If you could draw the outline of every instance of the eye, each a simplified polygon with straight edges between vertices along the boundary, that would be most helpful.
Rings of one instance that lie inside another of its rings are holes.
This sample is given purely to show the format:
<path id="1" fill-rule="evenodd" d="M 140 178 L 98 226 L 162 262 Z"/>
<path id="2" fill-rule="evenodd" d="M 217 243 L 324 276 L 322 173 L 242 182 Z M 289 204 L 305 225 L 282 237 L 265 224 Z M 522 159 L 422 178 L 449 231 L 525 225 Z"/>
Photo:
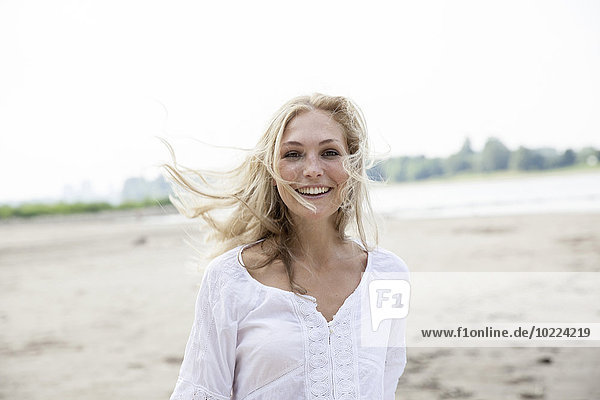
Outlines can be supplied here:
<path id="1" fill-rule="evenodd" d="M 290 151 L 286 153 L 285 152 L 284 158 L 295 158 L 300 156 L 300 154 L 298 152 L 294 151 Z"/>
<path id="2" fill-rule="evenodd" d="M 335 150 L 328 150 L 323 153 L 326 156 L 338 156 L 339 154 L 340 153 Z"/>

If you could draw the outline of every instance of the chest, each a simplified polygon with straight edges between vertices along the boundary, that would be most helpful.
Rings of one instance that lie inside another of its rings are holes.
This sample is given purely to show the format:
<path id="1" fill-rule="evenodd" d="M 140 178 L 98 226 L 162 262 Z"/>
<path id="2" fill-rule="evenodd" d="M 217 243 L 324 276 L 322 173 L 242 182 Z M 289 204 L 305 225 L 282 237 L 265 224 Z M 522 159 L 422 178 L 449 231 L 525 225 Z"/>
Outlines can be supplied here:
<path id="1" fill-rule="evenodd" d="M 310 285 L 303 285 L 308 291 L 308 295 L 313 296 L 317 302 L 317 309 L 325 318 L 329 323 L 348 297 L 352 294 L 360 282 L 361 275 L 349 274 L 338 279 L 329 281 L 324 279 Z"/>
<path id="2" fill-rule="evenodd" d="M 366 252 L 359 255 L 341 260 L 335 265 L 323 266 L 318 270 L 299 264 L 293 265 L 295 283 L 307 290 L 306 294 L 315 298 L 317 303 L 317 309 L 327 321 L 331 321 L 345 301 L 356 289 L 360 282 L 368 260 Z M 249 272 L 254 279 L 265 285 L 288 291 L 292 291 L 287 273 L 283 263 L 276 261 L 266 267 L 258 269 L 250 269 Z"/>
<path id="3" fill-rule="evenodd" d="M 296 278 L 297 282 L 307 290 L 307 294 L 315 298 L 317 302 L 317 309 L 325 318 L 329 322 L 331 321 L 345 301 L 356 289 L 361 281 L 363 269 L 359 262 L 353 265 L 348 265 L 344 268 L 339 268 L 331 272 L 317 275 L 305 273 L 298 273 Z"/>

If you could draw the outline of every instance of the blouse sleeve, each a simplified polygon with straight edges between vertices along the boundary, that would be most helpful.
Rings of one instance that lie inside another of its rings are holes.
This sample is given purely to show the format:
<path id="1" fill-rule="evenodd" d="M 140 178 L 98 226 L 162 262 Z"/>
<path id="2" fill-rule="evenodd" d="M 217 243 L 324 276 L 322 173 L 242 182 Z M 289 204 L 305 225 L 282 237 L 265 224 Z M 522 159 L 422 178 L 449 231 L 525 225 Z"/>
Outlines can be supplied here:
<path id="1" fill-rule="evenodd" d="M 406 358 L 406 349 L 405 345 L 401 347 L 389 347 L 387 350 L 384 371 L 384 400 L 394 400 L 399 378 L 403 374 L 407 359 Z M 404 335 L 405 319 L 394 321 L 399 323 L 396 324 L 396 333 L 399 334 Z M 405 343 L 404 336 L 401 337 L 402 343 Z"/>
<path id="2" fill-rule="evenodd" d="M 172 400 L 225 400 L 231 398 L 235 364 L 235 355 L 237 332 L 237 323 L 227 306 L 226 296 L 222 296 L 224 281 L 215 270 L 215 263 L 210 263 L 205 272 L 196 300 L 194 321 L 186 347 L 176 386 L 170 398 Z"/>
<path id="3" fill-rule="evenodd" d="M 394 400 L 399 379 L 403 373 L 407 362 L 406 353 L 406 318 L 400 319 L 393 319 L 390 332 L 390 338 L 389 342 L 393 345 L 387 349 L 384 371 L 384 400 Z M 395 271 L 401 274 L 397 277 L 400 277 L 410 282 L 410 273 L 404 261 L 394 255 L 396 262 Z"/>

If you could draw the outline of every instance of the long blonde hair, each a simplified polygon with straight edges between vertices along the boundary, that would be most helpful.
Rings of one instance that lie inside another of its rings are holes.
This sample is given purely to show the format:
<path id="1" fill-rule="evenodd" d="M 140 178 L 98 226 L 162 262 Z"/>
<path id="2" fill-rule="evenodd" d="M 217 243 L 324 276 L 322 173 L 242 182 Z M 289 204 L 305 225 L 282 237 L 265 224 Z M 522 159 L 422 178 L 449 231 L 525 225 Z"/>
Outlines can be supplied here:
<path id="1" fill-rule="evenodd" d="M 266 261 L 262 264 L 251 268 L 261 268 L 278 259 L 284 262 L 292 291 L 306 295 L 306 290 L 295 282 L 291 263 L 294 258 L 290 246 L 295 242 L 294 225 L 290 214 L 273 183 L 274 178 L 279 188 L 287 192 L 307 208 L 314 210 L 314 206 L 302 198 L 291 186 L 292 182 L 284 180 L 275 167 L 280 159 L 279 149 L 282 136 L 287 126 L 294 117 L 304 112 L 318 110 L 326 112 L 343 128 L 349 154 L 343 158 L 343 166 L 349 177 L 341 189 L 342 203 L 337 212 L 335 226 L 342 240 L 348 240 L 346 231 L 352 224 L 364 248 L 370 251 L 373 247 L 368 239 L 372 237 L 374 246 L 378 243 L 377 228 L 367 192 L 368 179 L 366 171 L 372 162 L 368 156 L 369 149 L 366 125 L 361 111 L 352 101 L 344 97 L 315 94 L 294 98 L 283 105 L 275 114 L 256 146 L 239 166 L 226 172 L 192 170 L 178 165 L 172 148 L 165 142 L 171 153 L 173 163 L 163 165 L 168 177 L 174 183 L 171 201 L 182 214 L 190 218 L 201 218 L 211 227 L 209 238 L 218 243 L 212 256 L 217 255 L 241 245 L 264 239 L 271 239 L 276 244 L 268 252 Z M 226 216 L 219 218 L 214 214 L 222 210 L 227 210 Z"/>

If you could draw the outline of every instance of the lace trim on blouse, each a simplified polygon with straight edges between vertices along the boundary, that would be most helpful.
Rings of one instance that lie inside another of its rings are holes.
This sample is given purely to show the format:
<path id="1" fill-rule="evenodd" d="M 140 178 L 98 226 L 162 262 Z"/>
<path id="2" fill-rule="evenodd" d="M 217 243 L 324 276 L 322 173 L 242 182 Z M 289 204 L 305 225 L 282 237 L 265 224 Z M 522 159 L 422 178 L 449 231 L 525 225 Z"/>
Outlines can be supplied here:
<path id="1" fill-rule="evenodd" d="M 299 298 L 295 298 L 295 303 L 304 323 L 305 333 L 308 339 L 308 345 L 305 350 L 307 363 L 306 372 L 309 379 L 309 384 L 307 388 L 309 399 L 329 399 L 332 395 L 338 400 L 349 400 L 358 399 L 358 391 L 354 382 L 357 382 L 355 370 L 357 356 L 352 344 L 352 304 L 344 304 L 329 325 L 325 319 L 316 309 L 316 304 Z"/>
<path id="2" fill-rule="evenodd" d="M 197 386 L 185 381 L 180 378 L 178 381 L 178 386 L 181 384 L 182 389 L 170 400 L 229 400 L 231 397 L 224 397 L 213 393 L 201 387 Z"/>

